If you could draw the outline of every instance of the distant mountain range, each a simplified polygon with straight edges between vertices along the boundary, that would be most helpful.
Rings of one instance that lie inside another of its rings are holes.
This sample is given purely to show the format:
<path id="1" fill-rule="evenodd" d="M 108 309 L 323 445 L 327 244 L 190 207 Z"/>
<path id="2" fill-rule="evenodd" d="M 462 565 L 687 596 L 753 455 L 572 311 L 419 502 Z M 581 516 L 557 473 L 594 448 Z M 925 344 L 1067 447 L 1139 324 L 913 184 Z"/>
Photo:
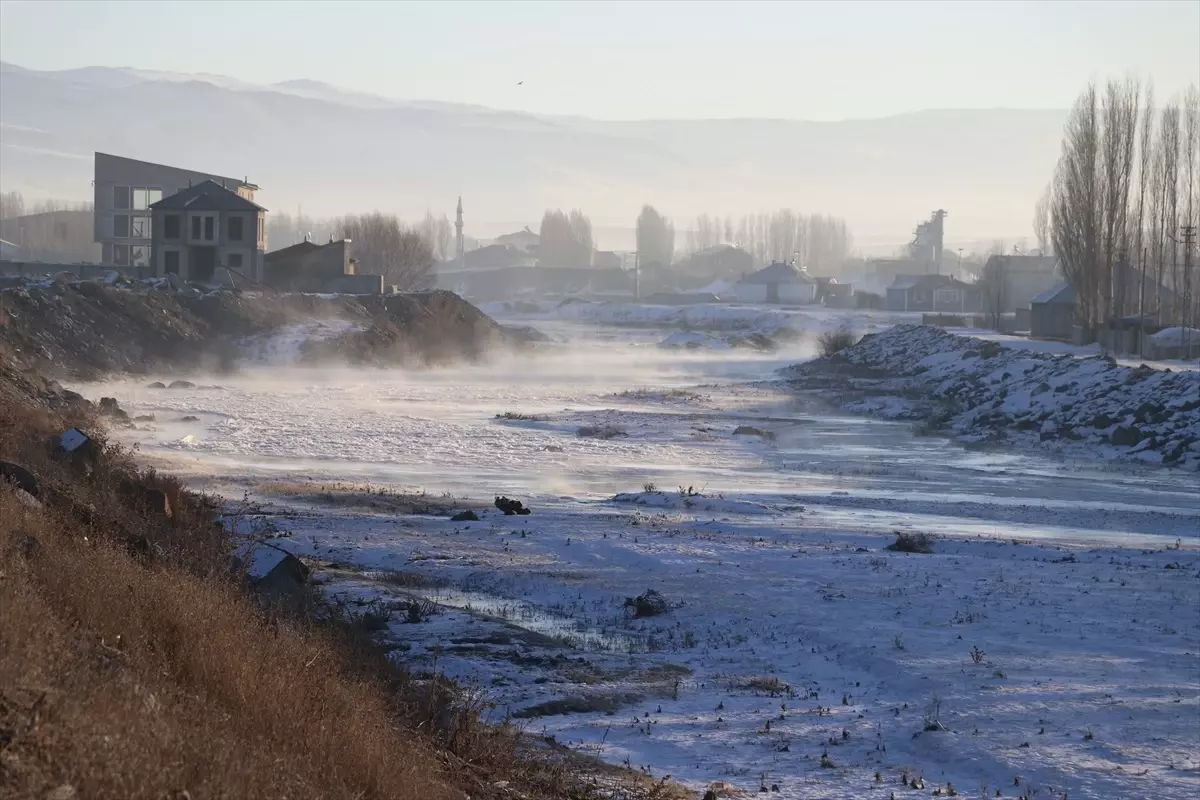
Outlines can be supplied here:
<path id="1" fill-rule="evenodd" d="M 784 208 L 844 216 L 865 251 L 905 242 L 916 223 L 938 207 L 948 209 L 947 236 L 951 240 L 1028 236 L 1034 203 L 1049 177 L 1058 153 L 1065 112 L 1052 110 L 949 110 L 916 112 L 887 118 L 824 122 L 759 119 L 656 120 L 624 122 L 540 115 L 447 103 L 402 101 L 341 89 L 308 79 L 261 86 L 221 76 L 96 67 L 45 73 L 0 63 L 0 189 L 21 191 L 29 198 L 89 199 L 93 150 L 220 174 L 246 176 L 263 187 L 258 199 L 268 208 L 324 216 L 381 208 L 415 220 L 427 210 L 451 215 L 457 195 L 462 194 L 470 233 L 484 238 L 538 223 L 545 207 L 581 208 L 592 217 L 601 247 L 622 248 L 642 203 L 652 203 L 684 229 L 697 213 L 735 214 Z"/>

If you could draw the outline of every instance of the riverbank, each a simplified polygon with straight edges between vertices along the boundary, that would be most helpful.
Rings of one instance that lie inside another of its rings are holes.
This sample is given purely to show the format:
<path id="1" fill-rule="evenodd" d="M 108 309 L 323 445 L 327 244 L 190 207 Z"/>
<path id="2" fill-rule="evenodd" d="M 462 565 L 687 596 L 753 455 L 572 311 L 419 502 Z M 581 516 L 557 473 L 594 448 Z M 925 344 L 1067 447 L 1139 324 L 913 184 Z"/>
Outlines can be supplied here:
<path id="1" fill-rule="evenodd" d="M 100 408 L 38 374 L 20 369 L 0 343 L 0 458 L 6 479 L 0 486 L 0 714 L 2 783 L 18 797 L 238 797 L 455 799 L 554 798 L 672 797 L 672 787 L 653 788 L 644 778 L 586 761 L 488 715 L 488 702 L 454 685 L 438 669 L 417 671 L 374 638 L 376 631 L 364 609 L 342 605 L 298 582 L 281 605 L 249 587 L 247 569 L 233 560 L 254 513 L 193 492 L 168 475 L 141 468 L 106 432 Z M 87 432 L 88 441 L 59 435 L 73 427 Z"/>
<path id="2" fill-rule="evenodd" d="M 1196 711 L 1195 653 L 1200 653 L 1200 503 L 1191 473 L 1116 462 L 1065 462 L 1031 453 L 969 449 L 937 436 L 913 437 L 911 424 L 830 412 L 777 380 L 776 369 L 808 355 L 801 346 L 774 352 L 665 350 L 661 331 L 558 325 L 546 327 L 559 341 L 530 359 L 416 373 L 262 369 L 190 391 L 164 391 L 133 381 L 74 386 L 88 396 L 115 396 L 133 416 L 157 415 L 126 434 L 144 456 L 186 475 L 193 484 L 258 499 L 282 535 L 274 543 L 312 561 L 327 593 L 373 615 L 378 635 L 415 670 L 442 670 L 539 734 L 582 754 L 681 781 L 699 794 L 719 781 L 749 793 L 778 785 L 780 798 L 885 797 L 906 773 L 933 790 L 995 788 L 1067 792 L 1072 797 L 1138 796 L 1150 782 L 1163 798 L 1190 797 L 1200 766 L 1188 759 L 1199 743 L 1186 725 Z M 932 554 L 896 552 L 896 531 L 933 536 Z M 641 616 L 626 601 L 654 589 L 665 599 L 666 614 Z M 516 496 L 534 511 L 506 517 L 492 504 L 496 495 Z M 923 731 L 936 697 L 944 730 Z M 467 509 L 480 519 L 451 519 Z"/>
<path id="3" fill-rule="evenodd" d="M 1200 370 L 1157 369 L 1144 365 L 1128 367 L 1102 356 L 1086 358 L 1023 349 L 1019 343 L 1001 344 L 925 326 L 899 326 L 869 337 L 836 354 L 797 365 L 784 372 L 795 390 L 828 397 L 845 410 L 919 423 L 929 432 L 947 435 L 967 444 L 1043 450 L 1077 458 L 1137 461 L 1200 472 Z"/>

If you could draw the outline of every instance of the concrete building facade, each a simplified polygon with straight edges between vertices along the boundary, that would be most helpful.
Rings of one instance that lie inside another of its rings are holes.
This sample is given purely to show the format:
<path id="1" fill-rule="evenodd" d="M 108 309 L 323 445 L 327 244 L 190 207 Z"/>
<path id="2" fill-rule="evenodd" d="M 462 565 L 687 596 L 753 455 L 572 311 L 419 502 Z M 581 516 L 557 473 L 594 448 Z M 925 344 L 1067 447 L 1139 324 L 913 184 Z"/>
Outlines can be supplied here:
<path id="1" fill-rule="evenodd" d="M 150 259 L 155 275 L 177 274 L 184 281 L 210 282 L 216 279 L 216 270 L 224 268 L 255 281 L 261 281 L 265 246 L 265 208 L 214 181 L 205 180 L 150 205 L 152 244 Z"/>
<path id="2" fill-rule="evenodd" d="M 734 292 L 739 302 L 748 303 L 808 304 L 816 301 L 817 282 L 792 264 L 775 263 L 745 277 L 734 286 Z"/>
<path id="3" fill-rule="evenodd" d="M 245 180 L 220 176 L 96 152 L 94 156 L 94 202 L 93 229 L 94 241 L 101 245 L 100 257 L 103 263 L 123 267 L 152 267 L 151 250 L 154 239 L 152 205 L 193 185 L 209 180 L 252 202 L 259 187 Z"/>

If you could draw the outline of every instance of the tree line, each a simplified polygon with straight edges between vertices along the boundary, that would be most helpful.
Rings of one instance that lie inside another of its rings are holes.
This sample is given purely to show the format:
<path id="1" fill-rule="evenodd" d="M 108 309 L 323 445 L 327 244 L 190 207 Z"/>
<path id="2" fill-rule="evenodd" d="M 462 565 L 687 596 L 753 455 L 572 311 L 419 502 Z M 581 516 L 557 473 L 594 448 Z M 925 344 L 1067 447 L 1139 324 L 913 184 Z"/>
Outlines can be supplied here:
<path id="1" fill-rule="evenodd" d="M 787 209 L 725 218 L 701 214 L 684 233 L 684 247 L 677 249 L 677 230 L 675 224 L 651 205 L 644 205 L 635 222 L 636 249 L 641 263 L 669 265 L 692 254 L 720 245 L 736 246 L 748 252 L 758 264 L 797 259 L 801 265 L 817 271 L 837 268 L 848 256 L 854 242 L 844 219 L 819 214 L 806 215 Z M 540 260 L 542 264 L 583 266 L 591 264 L 593 248 L 592 227 L 589 218 L 577 209 L 568 213 L 561 210 L 546 210 L 541 227 Z"/>
<path id="2" fill-rule="evenodd" d="M 829 270 L 838 266 L 849 256 L 853 243 L 852 235 L 843 219 L 821 214 L 806 215 L 787 208 L 775 211 L 722 217 L 703 214 L 696 218 L 686 236 L 685 253 L 694 253 L 722 244 L 734 245 L 750 253 L 758 264 L 798 259 L 799 264 L 813 271 Z"/>
<path id="3" fill-rule="evenodd" d="M 406 291 L 430 288 L 433 283 L 435 263 L 453 257 L 453 239 L 450 222 L 444 214 L 439 218 L 428 212 L 420 223 L 409 225 L 395 215 L 376 211 L 329 218 L 314 218 L 298 212 L 295 216 L 283 211 L 267 214 L 267 233 L 269 249 L 280 249 L 308 239 L 318 245 L 334 239 L 346 238 L 352 240 L 352 253 L 362 271 L 383 275 L 385 284 L 397 286 Z"/>
<path id="4" fill-rule="evenodd" d="M 1198 279 L 1195 244 L 1187 248 L 1185 231 L 1196 227 L 1200 213 L 1200 90 L 1194 85 L 1157 108 L 1152 85 L 1131 77 L 1107 82 L 1102 89 L 1090 83 L 1079 96 L 1066 121 L 1061 154 L 1051 182 L 1035 206 L 1034 231 L 1042 248 L 1057 255 L 1065 276 L 1078 292 L 1078 313 L 1082 323 L 1090 327 L 1130 313 L 1154 315 L 1159 325 L 1196 324 Z"/>

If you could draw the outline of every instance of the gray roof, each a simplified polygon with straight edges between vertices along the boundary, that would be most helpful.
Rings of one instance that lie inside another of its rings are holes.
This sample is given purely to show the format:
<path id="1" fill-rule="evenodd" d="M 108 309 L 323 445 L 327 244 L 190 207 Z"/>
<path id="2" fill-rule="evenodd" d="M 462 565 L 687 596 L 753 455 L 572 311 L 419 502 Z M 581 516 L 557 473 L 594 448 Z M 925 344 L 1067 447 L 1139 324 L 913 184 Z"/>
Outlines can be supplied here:
<path id="1" fill-rule="evenodd" d="M 1067 283 L 1063 283 L 1041 293 L 1030 300 L 1030 305 L 1045 304 L 1068 305 L 1074 306 L 1077 301 L 1077 293 L 1074 286 Z"/>
<path id="2" fill-rule="evenodd" d="M 800 283 L 816 283 L 813 279 L 791 264 L 783 263 L 774 263 L 741 279 L 738 283 L 749 284 Z"/>
<path id="3" fill-rule="evenodd" d="M 211 180 L 205 180 L 150 205 L 151 209 L 157 211 L 183 211 L 194 210 L 217 211 L 265 211 L 266 209 Z"/>
<path id="4" fill-rule="evenodd" d="M 917 288 L 932 290 L 942 288 L 961 288 L 971 286 L 949 275 L 939 274 L 931 274 L 913 275 L 901 274 L 896 276 L 895 280 L 888 290 L 898 290 L 905 291 Z"/>

